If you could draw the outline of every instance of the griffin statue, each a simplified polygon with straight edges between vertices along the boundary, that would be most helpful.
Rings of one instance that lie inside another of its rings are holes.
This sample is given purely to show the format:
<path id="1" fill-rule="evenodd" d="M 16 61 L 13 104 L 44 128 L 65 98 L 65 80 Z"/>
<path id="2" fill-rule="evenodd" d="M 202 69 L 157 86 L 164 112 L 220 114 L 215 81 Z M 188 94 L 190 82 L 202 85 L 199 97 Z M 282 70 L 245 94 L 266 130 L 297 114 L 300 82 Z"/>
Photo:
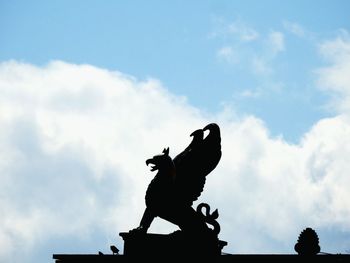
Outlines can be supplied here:
<path id="1" fill-rule="evenodd" d="M 177 225 L 186 236 L 206 244 L 218 242 L 217 236 L 220 230 L 220 226 L 216 221 L 218 214 L 217 209 L 211 214 L 209 205 L 203 203 L 199 204 L 196 210 L 192 207 L 193 202 L 196 201 L 203 191 L 207 175 L 217 166 L 221 157 L 221 139 L 219 125 L 212 123 L 202 129 L 198 129 L 191 134 L 192 142 L 179 154 L 173 160 L 169 155 L 169 148 L 164 149 L 162 154 L 154 156 L 153 158 L 146 160 L 146 165 L 151 165 L 151 171 L 157 171 L 157 173 L 149 185 L 145 195 L 146 207 L 139 226 L 129 232 L 136 233 L 146 233 L 152 222 L 155 217 L 159 217 Z M 206 130 L 210 131 L 208 135 L 204 136 Z M 205 214 L 201 213 L 203 208 L 205 208 Z M 213 225 L 211 229 L 207 224 Z"/>

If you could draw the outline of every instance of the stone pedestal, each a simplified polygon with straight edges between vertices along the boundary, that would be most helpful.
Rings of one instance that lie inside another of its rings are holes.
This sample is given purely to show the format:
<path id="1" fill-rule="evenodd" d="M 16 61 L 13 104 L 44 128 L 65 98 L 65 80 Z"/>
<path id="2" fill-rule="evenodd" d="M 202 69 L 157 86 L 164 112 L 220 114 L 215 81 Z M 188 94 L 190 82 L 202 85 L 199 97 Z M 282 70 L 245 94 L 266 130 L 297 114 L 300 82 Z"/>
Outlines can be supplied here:
<path id="1" fill-rule="evenodd" d="M 209 241 L 202 237 L 195 239 L 184 235 L 182 231 L 177 231 L 170 234 L 151 234 L 135 233 L 123 232 L 119 234 L 124 239 L 124 250 L 123 254 L 127 256 L 160 256 L 164 255 L 168 256 L 189 255 L 193 255 L 216 256 L 221 255 L 222 248 L 227 245 L 227 242 L 216 239 L 213 239 Z"/>

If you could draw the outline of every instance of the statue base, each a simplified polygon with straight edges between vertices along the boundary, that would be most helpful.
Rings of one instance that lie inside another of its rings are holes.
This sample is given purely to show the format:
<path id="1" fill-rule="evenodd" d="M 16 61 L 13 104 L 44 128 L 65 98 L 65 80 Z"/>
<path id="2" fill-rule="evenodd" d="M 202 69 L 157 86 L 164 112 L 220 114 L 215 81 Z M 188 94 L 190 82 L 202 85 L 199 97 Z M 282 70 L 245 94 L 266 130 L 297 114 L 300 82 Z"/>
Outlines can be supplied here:
<path id="1" fill-rule="evenodd" d="M 217 237 L 208 239 L 201 236 L 199 238 L 195 238 L 188 236 L 179 230 L 169 234 L 161 234 L 122 232 L 119 235 L 124 239 L 124 249 L 123 254 L 127 256 L 160 256 L 164 255 L 169 256 L 190 255 L 213 256 L 221 255 L 222 248 L 227 245 L 227 241 L 218 240 Z"/>

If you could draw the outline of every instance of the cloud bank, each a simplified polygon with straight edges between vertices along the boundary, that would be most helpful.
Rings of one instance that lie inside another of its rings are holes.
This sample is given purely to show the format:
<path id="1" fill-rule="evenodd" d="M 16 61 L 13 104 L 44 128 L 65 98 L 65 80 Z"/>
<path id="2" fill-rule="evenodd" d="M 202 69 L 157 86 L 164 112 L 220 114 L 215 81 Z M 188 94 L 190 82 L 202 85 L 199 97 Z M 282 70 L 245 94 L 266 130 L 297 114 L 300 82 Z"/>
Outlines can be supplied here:
<path id="1" fill-rule="evenodd" d="M 144 161 L 168 146 L 173 157 L 190 142 L 189 134 L 194 130 L 214 121 L 221 125 L 223 156 L 218 166 L 208 177 L 205 190 L 199 201 L 210 203 L 212 207 L 219 209 L 222 230 L 220 238 L 230 243 L 225 250 L 230 253 L 293 253 L 293 247 L 300 231 L 307 226 L 313 227 L 319 232 L 322 250 L 330 252 L 343 252 L 350 247 L 350 194 L 348 190 L 350 179 L 348 173 L 350 161 L 350 126 L 348 94 L 350 80 L 343 75 L 350 76 L 349 68 L 344 57 L 349 56 L 350 41 L 342 37 L 331 42 L 325 42 L 321 49 L 330 65 L 316 71 L 318 80 L 346 96 L 338 97 L 338 115 L 318 121 L 301 139 L 299 144 L 289 144 L 281 138 L 272 138 L 263 121 L 253 116 L 239 117 L 232 109 L 226 108 L 219 113 L 211 115 L 191 106 L 184 98 L 171 93 L 156 79 L 139 80 L 119 72 L 106 70 L 89 65 L 76 65 L 59 61 L 54 61 L 43 67 L 13 61 L 0 63 L 0 208 L 0 261 L 24 262 L 47 262 L 53 253 L 95 253 L 99 250 L 108 253 L 109 244 L 123 245 L 117 232 L 126 231 L 137 226 L 144 210 L 144 196 L 147 185 L 154 176 L 145 165 Z M 177 228 L 158 219 L 149 231 L 169 232 Z"/>

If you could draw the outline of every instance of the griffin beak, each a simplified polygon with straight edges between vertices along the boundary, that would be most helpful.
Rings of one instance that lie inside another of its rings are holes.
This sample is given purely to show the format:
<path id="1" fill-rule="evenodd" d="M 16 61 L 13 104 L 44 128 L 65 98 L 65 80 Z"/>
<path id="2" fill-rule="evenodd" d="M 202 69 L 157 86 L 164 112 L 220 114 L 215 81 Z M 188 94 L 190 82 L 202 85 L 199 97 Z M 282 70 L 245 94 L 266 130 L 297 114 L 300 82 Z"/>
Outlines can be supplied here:
<path id="1" fill-rule="evenodd" d="M 149 164 L 153 164 L 153 167 L 152 165 L 150 171 L 152 171 L 152 172 L 158 169 L 156 164 L 153 159 L 147 159 L 146 162 L 147 167 Z"/>
<path id="2" fill-rule="evenodd" d="M 153 159 L 147 159 L 146 162 L 147 167 L 149 164 L 154 164 Z"/>

